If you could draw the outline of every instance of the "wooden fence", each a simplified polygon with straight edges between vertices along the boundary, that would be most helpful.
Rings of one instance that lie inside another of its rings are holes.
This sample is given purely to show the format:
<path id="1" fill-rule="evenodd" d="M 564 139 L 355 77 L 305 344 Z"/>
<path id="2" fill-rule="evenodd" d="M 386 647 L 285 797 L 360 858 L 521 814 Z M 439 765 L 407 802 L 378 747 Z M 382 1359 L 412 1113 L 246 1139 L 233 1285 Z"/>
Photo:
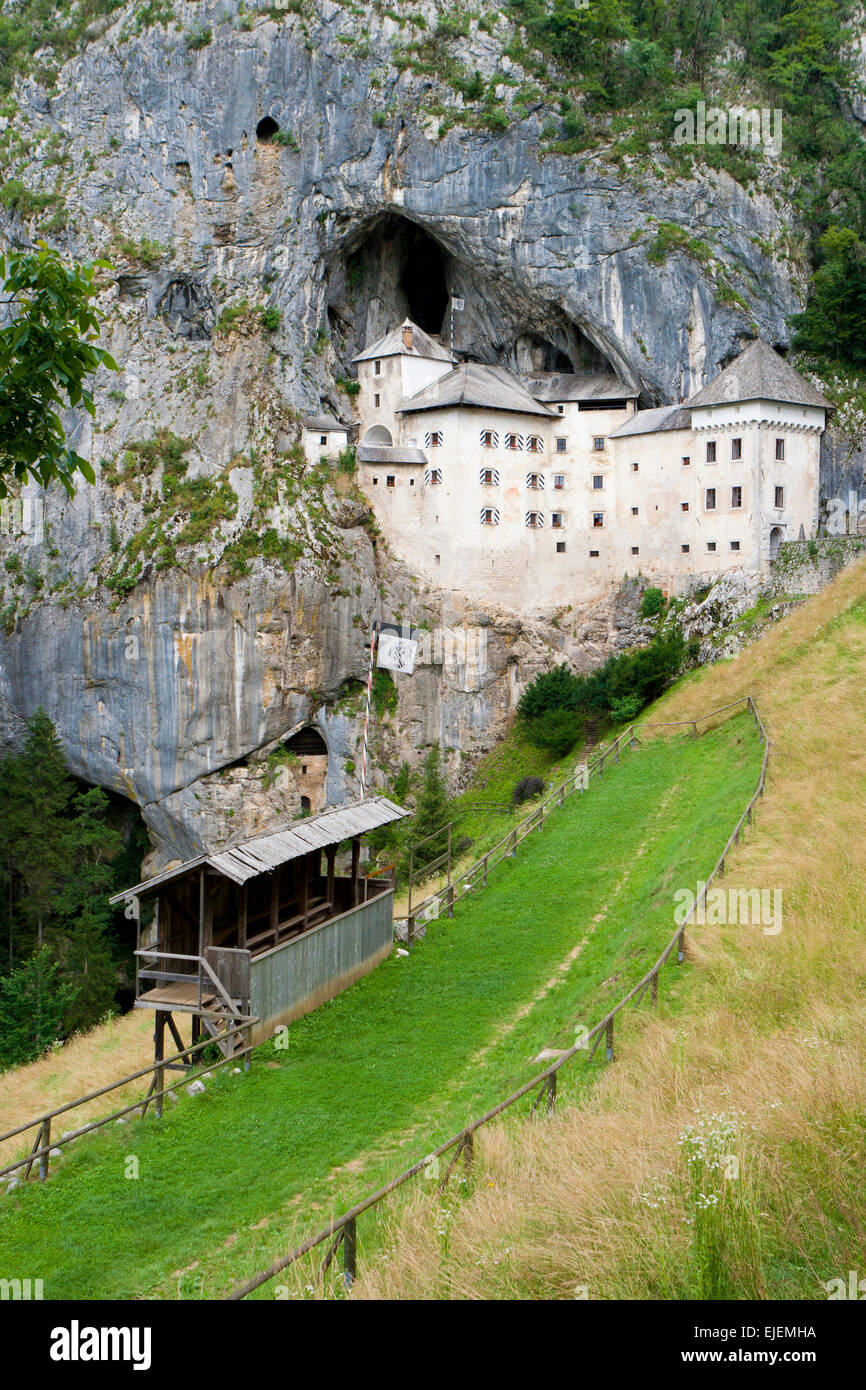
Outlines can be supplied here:
<path id="1" fill-rule="evenodd" d="M 0 1136 L 0 1145 L 35 1128 L 38 1134 L 28 1155 L 0 1169 L 0 1178 L 24 1167 L 24 1180 L 28 1179 L 34 1165 L 38 1163 L 38 1177 L 44 1181 L 48 1176 L 51 1150 L 61 1147 L 120 1118 L 135 1112 L 145 1115 L 151 1103 L 158 1118 L 162 1114 L 163 1096 L 190 1082 L 188 1076 L 170 1085 L 165 1085 L 165 1071 L 170 1070 L 187 1070 L 192 1064 L 192 1057 L 205 1048 L 229 1039 L 238 1040 L 238 1034 L 246 1034 L 247 1044 L 216 1062 L 197 1068 L 197 1075 L 203 1075 L 251 1054 L 250 1030 L 259 1020 L 251 1015 L 239 1015 L 232 1019 L 232 1026 L 222 1032 L 191 1045 L 166 1058 L 161 1058 L 149 1066 L 129 1074 L 110 1084 L 58 1107 Z M 51 1134 L 52 1122 L 57 1118 L 148 1075 L 152 1075 L 151 1085 L 144 1097 L 109 1114 L 52 1140 Z"/>
<path id="2" fill-rule="evenodd" d="M 753 716 L 764 750 L 756 788 L 734 826 L 685 923 L 678 927 L 662 952 L 640 981 L 599 1021 L 589 1033 L 511 1095 L 426 1155 L 256 1276 L 235 1288 L 227 1297 L 228 1302 L 243 1299 L 320 1245 L 328 1245 L 320 1272 L 323 1276 L 342 1245 L 344 1278 L 349 1286 L 355 1278 L 357 1263 L 357 1218 L 448 1154 L 450 1160 L 437 1188 L 442 1191 L 461 1156 L 467 1168 L 472 1165 L 475 1132 L 535 1091 L 530 1116 L 543 1102 L 549 1114 L 555 1107 L 558 1071 L 580 1054 L 590 1060 L 604 1039 L 606 1061 L 614 1059 L 615 1023 L 619 1014 L 630 1004 L 636 1004 L 649 992 L 652 1005 L 657 1004 L 660 973 L 675 951 L 677 963 L 684 961 L 686 927 L 693 924 L 694 914 L 705 901 L 708 888 L 724 873 L 726 858 L 752 816 L 755 805 L 764 791 L 770 746 L 767 733 L 751 694 L 696 719 L 651 725 L 655 727 L 692 727 L 695 735 L 700 724 L 744 704 Z M 619 737 L 636 743 L 633 727 Z M 555 799 L 562 788 L 550 794 Z M 537 812 L 527 819 L 532 823 Z M 529 834 L 533 824 L 523 832 Z"/>

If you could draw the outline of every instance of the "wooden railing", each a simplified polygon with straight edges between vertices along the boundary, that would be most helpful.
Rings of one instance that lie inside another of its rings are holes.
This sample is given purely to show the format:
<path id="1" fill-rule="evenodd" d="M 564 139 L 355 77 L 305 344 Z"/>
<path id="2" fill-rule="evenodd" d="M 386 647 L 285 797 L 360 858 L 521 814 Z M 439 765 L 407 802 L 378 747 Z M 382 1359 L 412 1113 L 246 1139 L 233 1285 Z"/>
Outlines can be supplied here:
<path id="1" fill-rule="evenodd" d="M 414 905 L 410 902 L 406 921 L 408 944 L 414 943 L 418 920 L 426 921 L 438 916 L 442 907 L 446 909 L 448 917 L 452 917 L 454 905 L 461 897 L 481 884 L 486 887 L 490 869 L 508 857 L 513 857 L 519 844 L 533 831 L 541 827 L 549 814 L 574 792 L 587 790 L 591 776 L 602 777 L 606 765 L 619 760 L 621 750 L 635 742 L 633 726 L 629 726 L 606 748 L 584 765 L 580 766 L 542 799 L 529 815 L 469 867 L 453 879 L 450 875 L 450 825 L 449 829 L 449 879 L 446 885 Z M 435 860 L 432 868 L 441 861 Z"/>
<path id="2" fill-rule="evenodd" d="M 549 1114 L 555 1107 L 558 1071 L 580 1054 L 591 1060 L 604 1038 L 606 1061 L 613 1062 L 616 1017 L 630 1004 L 636 1004 L 649 992 L 652 1005 L 657 1003 L 661 971 L 675 952 L 678 965 L 684 961 L 686 927 L 694 923 L 694 913 L 705 903 L 707 890 L 724 872 L 726 858 L 739 837 L 765 787 L 770 745 L 767 733 L 751 694 L 696 719 L 652 725 L 658 727 L 697 726 L 734 708 L 745 705 L 754 718 L 764 750 L 756 788 L 739 817 L 684 924 L 678 927 L 662 952 L 640 981 L 579 1041 L 512 1094 L 423 1157 L 256 1276 L 235 1288 L 226 1298 L 232 1302 L 243 1299 L 317 1247 L 328 1243 L 320 1274 L 324 1274 L 342 1244 L 344 1278 L 350 1286 L 357 1271 L 357 1221 L 360 1216 L 448 1154 L 451 1158 L 437 1189 L 442 1191 L 461 1156 L 468 1168 L 474 1157 L 474 1133 L 533 1092 L 537 1091 L 529 1112 L 531 1116 L 543 1101 Z M 625 731 L 632 743 L 636 741 L 632 727 Z"/>
<path id="3" fill-rule="evenodd" d="M 145 1115 L 152 1103 L 158 1118 L 162 1112 L 163 1097 L 189 1082 L 187 1077 L 169 1085 L 165 1085 L 165 1071 L 191 1068 L 193 1056 L 207 1047 L 228 1040 L 237 1041 L 240 1034 L 247 1036 L 245 1045 L 217 1061 L 197 1068 L 197 1075 L 203 1075 L 248 1056 L 252 1050 L 250 1039 L 252 1027 L 259 1021 L 255 1016 L 235 1013 L 226 1031 L 206 1038 L 150 1065 L 127 1075 L 112 1083 L 58 1107 L 1 1135 L 0 1145 L 35 1128 L 38 1132 L 29 1154 L 0 1169 L 0 1178 L 23 1168 L 25 1181 L 37 1162 L 39 1178 L 45 1180 L 49 1174 L 50 1151 L 54 1148 L 61 1148 L 84 1135 L 135 1112 Z M 52 1122 L 57 1118 L 124 1087 L 147 1075 L 152 1075 L 151 1085 L 144 1097 L 111 1113 L 52 1140 L 51 1134 Z"/>

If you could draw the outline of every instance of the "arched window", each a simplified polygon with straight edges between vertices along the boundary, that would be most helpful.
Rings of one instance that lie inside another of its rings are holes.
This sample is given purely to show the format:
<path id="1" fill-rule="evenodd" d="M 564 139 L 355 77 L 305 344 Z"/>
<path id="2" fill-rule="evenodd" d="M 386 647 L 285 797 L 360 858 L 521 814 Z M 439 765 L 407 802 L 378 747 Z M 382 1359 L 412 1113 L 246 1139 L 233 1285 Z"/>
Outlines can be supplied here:
<path id="1" fill-rule="evenodd" d="M 781 527 L 773 527 L 770 532 L 770 555 L 771 559 L 775 559 L 779 553 L 783 538 L 783 532 Z"/>
<path id="2" fill-rule="evenodd" d="M 379 447 L 391 447 L 393 443 L 392 437 L 390 432 L 384 425 L 374 425 L 367 430 L 361 442 L 365 445 L 369 445 Z"/>

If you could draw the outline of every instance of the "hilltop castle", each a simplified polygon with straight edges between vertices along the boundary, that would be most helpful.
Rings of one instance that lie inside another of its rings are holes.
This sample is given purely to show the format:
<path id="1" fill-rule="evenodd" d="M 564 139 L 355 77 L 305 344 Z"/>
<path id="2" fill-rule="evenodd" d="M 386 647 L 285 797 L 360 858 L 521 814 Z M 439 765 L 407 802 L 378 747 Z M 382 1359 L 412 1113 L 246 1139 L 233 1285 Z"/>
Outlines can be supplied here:
<path id="1" fill-rule="evenodd" d="M 545 372 L 520 377 L 501 367 L 454 360 L 446 347 L 408 320 L 356 356 L 360 420 L 359 481 L 393 550 L 432 584 L 526 611 L 595 596 L 627 575 L 641 574 L 671 593 L 679 592 L 693 576 L 713 577 L 732 569 L 763 570 L 784 541 L 816 533 L 820 441 L 830 404 L 766 343 L 756 339 L 711 382 L 682 404 L 639 410 L 638 391 L 613 374 Z"/>

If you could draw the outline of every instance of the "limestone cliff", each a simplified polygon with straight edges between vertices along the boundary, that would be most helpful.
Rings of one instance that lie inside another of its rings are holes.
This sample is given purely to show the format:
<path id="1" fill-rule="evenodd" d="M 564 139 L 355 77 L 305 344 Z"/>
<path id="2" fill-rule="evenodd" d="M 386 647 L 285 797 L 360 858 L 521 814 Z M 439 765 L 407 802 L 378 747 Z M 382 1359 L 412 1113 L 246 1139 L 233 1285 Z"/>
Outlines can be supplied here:
<path id="1" fill-rule="evenodd" d="M 328 797 L 336 801 L 357 791 L 358 683 L 365 676 L 367 635 L 374 616 L 401 617 L 429 629 L 467 626 L 486 635 L 486 670 L 479 676 L 462 662 L 425 663 L 376 722 L 375 779 L 440 738 L 457 784 L 463 761 L 495 740 L 524 682 L 555 655 L 587 667 L 636 634 L 636 585 L 589 609 L 577 593 L 570 608 L 531 622 L 512 612 L 477 612 L 471 596 L 427 590 L 386 553 L 348 476 L 304 465 L 297 445 L 299 416 L 312 409 L 352 419 L 351 355 L 407 312 L 430 331 L 447 330 L 446 296 L 465 299 L 455 330 L 456 347 L 521 369 L 606 360 L 640 388 L 646 404 L 688 395 L 754 334 L 781 344 L 803 288 L 795 215 L 778 187 L 748 191 L 722 171 L 680 180 L 662 165 L 612 158 L 603 145 L 582 156 L 556 151 L 527 74 L 505 52 L 510 34 L 504 18 L 440 40 L 450 60 L 496 85 L 497 120 L 463 122 L 466 99 L 437 77 L 436 43 L 419 62 L 417 39 L 436 32 L 437 7 L 426 3 L 387 10 L 325 1 L 266 5 L 178 1 L 117 9 L 50 81 L 37 73 L 18 84 L 0 119 L 0 160 L 24 191 L 6 200 L 3 235 L 23 244 L 42 232 L 75 258 L 108 258 L 102 294 L 108 345 L 124 370 L 99 380 L 97 422 L 71 420 L 77 450 L 101 462 L 99 486 L 44 498 L 44 535 L 5 536 L 0 653 L 0 733 L 9 743 L 37 702 L 55 718 L 75 772 L 139 802 L 161 857 L 188 854 L 298 810 L 297 794 L 267 777 L 267 753 L 300 724 L 315 721 L 329 745 Z M 660 254 L 660 226 L 687 230 L 689 240 Z"/>

